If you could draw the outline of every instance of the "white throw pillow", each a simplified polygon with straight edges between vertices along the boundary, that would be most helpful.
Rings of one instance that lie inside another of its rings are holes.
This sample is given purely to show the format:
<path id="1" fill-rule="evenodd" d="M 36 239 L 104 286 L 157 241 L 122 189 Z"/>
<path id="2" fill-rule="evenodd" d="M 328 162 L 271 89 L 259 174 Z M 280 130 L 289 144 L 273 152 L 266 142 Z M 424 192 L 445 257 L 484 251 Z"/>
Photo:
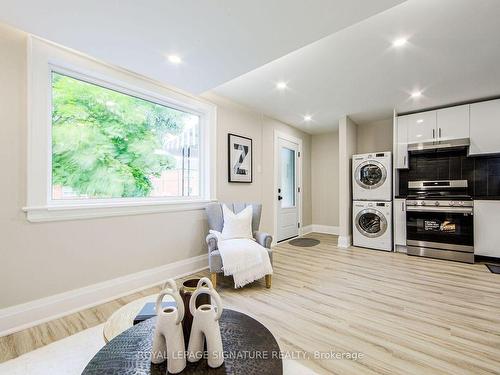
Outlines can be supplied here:
<path id="1" fill-rule="evenodd" d="M 248 206 L 243 210 L 237 214 L 232 211 L 223 203 L 223 217 L 224 223 L 222 233 L 222 240 L 233 239 L 237 239 L 244 238 L 253 239 L 252 230 L 252 219 L 253 211 L 252 206 Z"/>

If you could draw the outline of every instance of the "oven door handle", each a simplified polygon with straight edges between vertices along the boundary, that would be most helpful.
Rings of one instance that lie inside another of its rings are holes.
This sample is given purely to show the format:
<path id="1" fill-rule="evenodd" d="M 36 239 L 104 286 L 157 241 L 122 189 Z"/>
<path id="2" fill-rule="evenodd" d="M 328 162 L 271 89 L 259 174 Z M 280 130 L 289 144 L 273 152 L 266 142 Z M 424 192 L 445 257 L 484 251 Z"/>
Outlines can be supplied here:
<path id="1" fill-rule="evenodd" d="M 436 212 L 457 213 L 473 213 L 473 208 L 471 207 L 452 208 L 448 207 L 441 207 L 437 206 L 433 207 L 419 206 L 409 206 L 407 205 L 406 209 L 408 210 L 406 211 L 421 212 Z"/>

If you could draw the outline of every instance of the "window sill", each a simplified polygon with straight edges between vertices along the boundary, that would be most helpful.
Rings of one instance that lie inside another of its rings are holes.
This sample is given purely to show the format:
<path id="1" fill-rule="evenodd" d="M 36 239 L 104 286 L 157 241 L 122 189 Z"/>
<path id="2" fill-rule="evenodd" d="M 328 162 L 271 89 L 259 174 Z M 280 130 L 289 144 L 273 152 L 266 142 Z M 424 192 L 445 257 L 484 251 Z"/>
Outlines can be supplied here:
<path id="1" fill-rule="evenodd" d="M 158 213 L 203 210 L 206 205 L 215 200 L 190 200 L 188 201 L 147 201 L 125 202 L 107 203 L 63 204 L 32 207 L 24 207 L 23 210 L 27 215 L 27 220 L 31 222 L 40 222 L 57 221 L 86 219 L 121 216 Z"/>

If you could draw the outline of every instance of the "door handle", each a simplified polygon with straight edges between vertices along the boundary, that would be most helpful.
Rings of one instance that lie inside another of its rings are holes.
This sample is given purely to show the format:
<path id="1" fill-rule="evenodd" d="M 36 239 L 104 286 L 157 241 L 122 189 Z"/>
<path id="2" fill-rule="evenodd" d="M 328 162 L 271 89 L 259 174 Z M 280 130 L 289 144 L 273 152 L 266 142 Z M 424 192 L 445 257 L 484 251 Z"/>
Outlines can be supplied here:
<path id="1" fill-rule="evenodd" d="M 435 139 L 435 129 L 432 129 L 432 138 Z"/>
<path id="2" fill-rule="evenodd" d="M 444 207 L 430 207 L 414 206 L 410 206 L 407 208 L 407 212 L 442 212 L 450 214 L 457 213 L 458 213 L 465 214 L 463 213 L 472 214 L 473 212 L 473 208 L 471 207 L 456 208 Z"/>
<path id="3" fill-rule="evenodd" d="M 278 200 L 282 200 L 283 198 L 283 197 L 279 195 L 278 198 Z"/>
<path id="4" fill-rule="evenodd" d="M 404 157 L 403 166 L 406 166 L 407 165 L 406 160 L 407 160 L 407 156 L 405 155 Z"/>
<path id="5" fill-rule="evenodd" d="M 441 128 L 439 128 L 439 130 L 438 135 L 440 139 L 441 137 Z"/>

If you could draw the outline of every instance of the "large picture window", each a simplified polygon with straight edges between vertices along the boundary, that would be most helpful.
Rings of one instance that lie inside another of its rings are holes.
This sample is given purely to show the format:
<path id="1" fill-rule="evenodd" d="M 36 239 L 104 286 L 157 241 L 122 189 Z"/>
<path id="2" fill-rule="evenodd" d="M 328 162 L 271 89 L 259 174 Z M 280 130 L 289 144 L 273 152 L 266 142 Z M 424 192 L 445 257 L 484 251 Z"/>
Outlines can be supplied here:
<path id="1" fill-rule="evenodd" d="M 200 123 L 198 115 L 172 108 L 77 79 L 57 72 L 52 73 L 52 199 L 100 199 L 119 198 L 200 196 L 199 145 Z"/>
<path id="2" fill-rule="evenodd" d="M 29 221 L 67 220 L 146 213 L 193 210 L 202 210 L 208 202 L 215 199 L 216 143 L 216 107 L 205 100 L 173 89 L 160 82 L 102 62 L 34 37 L 30 37 L 28 88 L 28 182 L 26 212 Z"/>

